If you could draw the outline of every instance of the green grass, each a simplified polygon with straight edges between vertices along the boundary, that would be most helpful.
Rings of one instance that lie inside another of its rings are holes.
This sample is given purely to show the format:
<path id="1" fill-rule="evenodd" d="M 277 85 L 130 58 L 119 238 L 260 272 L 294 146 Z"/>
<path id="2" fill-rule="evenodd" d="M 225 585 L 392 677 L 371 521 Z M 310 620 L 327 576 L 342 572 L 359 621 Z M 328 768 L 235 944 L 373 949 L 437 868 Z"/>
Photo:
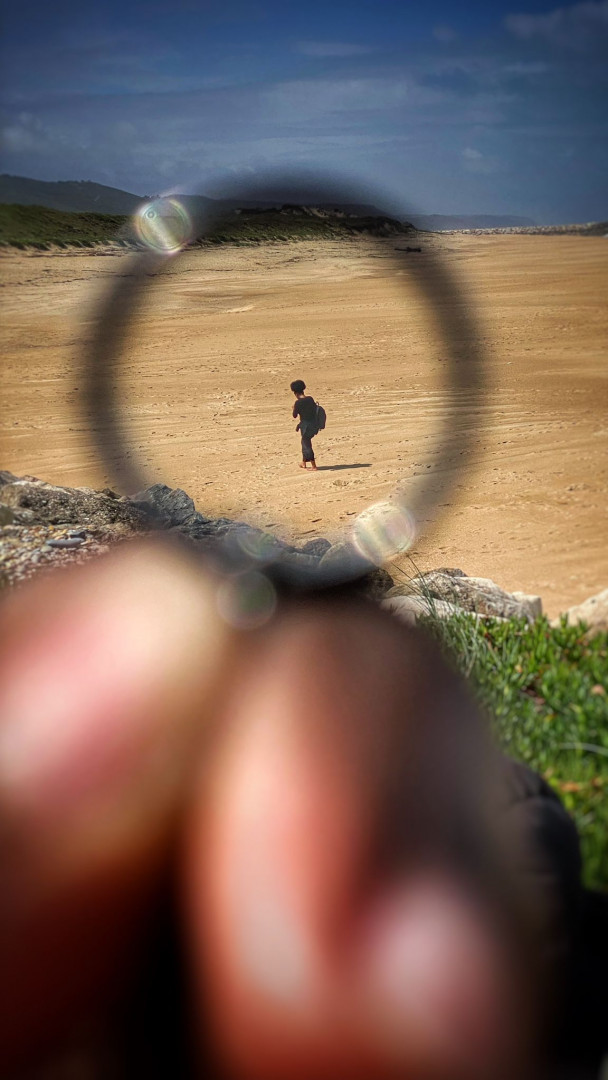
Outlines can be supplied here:
<path id="1" fill-rule="evenodd" d="M 341 239 L 354 234 L 347 222 L 339 218 L 317 218 L 312 216 L 284 215 L 274 209 L 261 212 L 250 213 L 244 212 L 237 216 L 224 220 L 209 238 L 212 243 L 246 243 L 253 244 L 273 242 L 284 242 L 296 240 L 318 240 Z"/>
<path id="2" fill-rule="evenodd" d="M 431 615 L 423 621 L 450 657 L 470 681 L 482 706 L 492 716 L 500 743 L 507 753 L 535 769 L 547 779 L 576 821 L 580 833 L 586 884 L 596 887 L 608 888 L 608 632 L 589 637 L 585 625 L 550 627 L 546 617 L 529 624 L 526 620 L 478 620 L 467 614 L 459 614 L 443 621 Z"/>
<path id="3" fill-rule="evenodd" d="M 38 206 L 25 206 L 0 203 L 0 244 L 20 247 L 34 247 L 43 250 L 51 245 L 64 246 L 88 247 L 116 239 L 120 231 L 125 229 L 129 219 L 118 215 L 62 212 Z"/>

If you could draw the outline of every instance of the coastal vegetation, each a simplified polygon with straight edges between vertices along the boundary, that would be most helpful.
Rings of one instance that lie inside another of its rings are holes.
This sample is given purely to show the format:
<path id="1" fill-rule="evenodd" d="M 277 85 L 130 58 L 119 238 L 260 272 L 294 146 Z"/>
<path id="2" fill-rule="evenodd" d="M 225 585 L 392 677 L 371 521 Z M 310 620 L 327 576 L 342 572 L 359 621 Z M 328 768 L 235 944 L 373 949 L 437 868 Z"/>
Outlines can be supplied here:
<path id="1" fill-rule="evenodd" d="M 203 240 L 194 232 L 190 242 L 194 244 L 209 243 L 257 244 L 299 240 L 343 240 L 363 234 L 379 236 L 410 235 L 415 231 L 411 225 L 387 217 L 345 212 L 338 210 L 288 205 L 274 208 L 231 210 L 221 215 Z M 89 248 L 110 243 L 131 247 L 139 246 L 132 218 L 124 215 L 70 212 L 56 210 L 34 205 L 0 204 L 0 245 L 26 249 L 46 250 L 54 247 Z"/>
<path id="2" fill-rule="evenodd" d="M 542 774 L 574 817 L 580 834 L 586 885 L 597 887 L 608 887 L 608 700 L 606 674 L 608 670 L 608 631 L 591 634 L 585 624 L 568 625 L 565 618 L 553 627 L 544 616 L 530 622 L 523 619 L 480 619 L 463 612 L 442 620 L 430 613 L 424 621 L 457 667 L 469 681 L 493 724 L 504 751 Z"/>

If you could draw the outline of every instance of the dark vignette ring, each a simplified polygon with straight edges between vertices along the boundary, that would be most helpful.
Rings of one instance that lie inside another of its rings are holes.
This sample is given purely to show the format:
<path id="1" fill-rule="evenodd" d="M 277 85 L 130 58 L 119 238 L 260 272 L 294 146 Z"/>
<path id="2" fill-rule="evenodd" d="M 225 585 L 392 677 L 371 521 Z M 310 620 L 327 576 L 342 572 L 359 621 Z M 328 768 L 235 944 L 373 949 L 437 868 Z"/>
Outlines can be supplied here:
<path id="1" fill-rule="evenodd" d="M 439 465 L 432 478 L 435 491 L 431 499 L 429 480 L 407 500 L 397 490 L 392 497 L 396 517 L 390 533 L 396 533 L 394 549 L 378 559 L 350 544 L 347 557 L 333 560 L 312 572 L 298 568 L 293 561 L 266 558 L 238 551 L 219 538 L 212 552 L 212 562 L 224 572 L 260 571 L 282 590 L 301 592 L 343 585 L 364 576 L 372 568 L 409 548 L 413 536 L 399 536 L 399 521 L 416 523 L 431 515 L 455 483 L 447 467 L 454 447 L 458 443 L 460 476 L 470 462 L 473 441 L 471 427 L 460 401 L 466 396 L 473 396 L 478 433 L 483 392 L 482 352 L 475 319 L 465 294 L 436 251 L 427 249 L 414 265 L 394 248 L 394 263 L 405 269 L 436 316 L 448 362 L 448 378 L 445 390 L 446 409 L 439 441 Z M 91 433 L 103 461 L 120 490 L 133 494 L 149 486 L 144 469 L 131 463 L 133 452 L 120 418 L 117 399 L 113 387 L 113 369 L 124 350 L 128 330 L 140 311 L 151 279 L 156 279 L 178 255 L 175 251 L 144 250 L 135 253 L 112 285 L 99 308 L 92 338 L 85 352 L 85 407 L 91 419 Z M 295 187 L 299 198 L 272 198 L 279 184 L 276 178 L 262 187 L 243 186 L 231 200 L 245 206 L 252 201 L 340 205 L 370 202 L 369 184 L 362 190 L 348 180 L 337 188 L 335 182 L 303 177 L 308 189 L 305 200 L 301 197 L 302 177 L 292 174 L 279 178 L 282 192 Z M 226 210 L 194 217 L 191 236 L 199 240 L 207 238 L 227 216 Z M 150 509 L 150 525 L 162 528 L 162 523 Z"/>

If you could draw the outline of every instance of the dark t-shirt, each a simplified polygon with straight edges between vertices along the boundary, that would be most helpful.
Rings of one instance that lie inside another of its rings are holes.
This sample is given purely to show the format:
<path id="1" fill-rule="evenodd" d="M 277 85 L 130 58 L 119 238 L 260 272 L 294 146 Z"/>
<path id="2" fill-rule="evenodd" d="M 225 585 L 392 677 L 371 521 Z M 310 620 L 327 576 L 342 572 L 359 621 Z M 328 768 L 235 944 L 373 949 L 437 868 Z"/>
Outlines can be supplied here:
<path id="1" fill-rule="evenodd" d="M 301 399 L 296 399 L 293 410 L 293 414 L 294 418 L 300 417 L 300 420 L 316 424 L 317 415 L 316 410 L 316 404 L 312 396 L 306 396 Z"/>

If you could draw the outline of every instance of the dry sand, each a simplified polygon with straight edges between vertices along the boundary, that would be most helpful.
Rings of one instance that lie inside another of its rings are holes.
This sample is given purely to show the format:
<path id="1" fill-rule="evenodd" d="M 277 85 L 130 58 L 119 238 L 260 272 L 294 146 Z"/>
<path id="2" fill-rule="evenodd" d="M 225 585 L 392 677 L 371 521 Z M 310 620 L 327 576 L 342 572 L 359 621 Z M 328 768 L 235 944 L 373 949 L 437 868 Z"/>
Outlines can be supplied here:
<path id="1" fill-rule="evenodd" d="M 117 384 L 124 412 L 151 479 L 186 488 L 201 511 L 254 521 L 281 535 L 338 537 L 363 507 L 388 494 L 397 480 L 440 467 L 432 448 L 435 425 L 443 407 L 446 353 L 419 299 L 408 295 L 386 248 L 365 241 L 221 248 L 187 253 L 153 289 Z M 438 524 L 413 552 L 420 567 L 457 566 L 471 574 L 492 577 L 505 588 L 540 593 L 551 615 L 608 586 L 608 426 L 605 346 L 608 240 L 602 237 L 454 234 L 422 241 L 435 246 L 473 298 L 484 343 L 488 391 L 483 403 L 468 401 L 470 420 L 476 431 L 473 468 L 459 473 L 459 443 L 441 467 L 453 471 L 455 483 Z M 96 303 L 114 274 L 124 273 L 128 256 L 59 253 L 2 254 L 2 425 L 0 466 L 62 484 L 104 486 L 113 479 L 95 458 L 80 400 L 82 343 L 91 329 Z M 328 428 L 315 442 L 320 466 L 329 466 L 315 475 L 301 471 L 288 382 L 302 376 L 328 411 Z"/>

